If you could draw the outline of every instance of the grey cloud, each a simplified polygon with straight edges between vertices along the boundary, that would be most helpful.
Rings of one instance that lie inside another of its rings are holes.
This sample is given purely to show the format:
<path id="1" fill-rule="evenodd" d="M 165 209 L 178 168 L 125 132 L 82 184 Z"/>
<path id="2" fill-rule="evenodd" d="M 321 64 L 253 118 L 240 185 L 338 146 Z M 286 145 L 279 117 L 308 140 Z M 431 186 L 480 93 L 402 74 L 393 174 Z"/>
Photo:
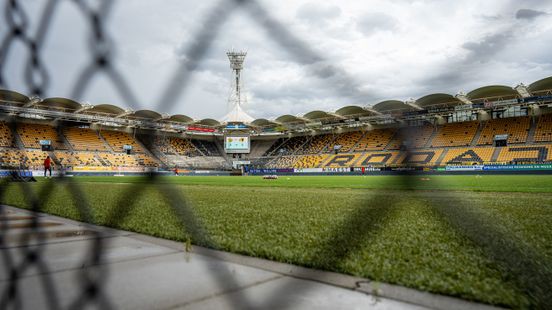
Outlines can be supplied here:
<path id="1" fill-rule="evenodd" d="M 470 62 L 474 61 L 479 62 L 484 62 L 488 60 L 501 51 L 505 48 L 513 37 L 513 33 L 510 31 L 501 31 L 503 32 L 496 33 L 486 36 L 480 41 L 472 41 L 464 43 L 461 47 L 470 52 L 465 62 Z"/>
<path id="2" fill-rule="evenodd" d="M 521 9 L 517 11 L 515 16 L 517 20 L 518 19 L 532 20 L 540 16 L 544 15 L 548 15 L 548 13 L 541 11 L 530 9 Z"/>
<path id="3" fill-rule="evenodd" d="M 369 13 L 364 15 L 357 20 L 357 30 L 367 36 L 369 36 L 378 31 L 394 31 L 397 27 L 398 22 L 392 16 L 382 13 Z"/>
<path id="4" fill-rule="evenodd" d="M 361 85 L 356 79 L 343 69 L 334 65 L 327 63 L 322 53 L 313 49 L 304 41 L 287 28 L 279 21 L 273 18 L 265 9 L 254 2 L 249 2 L 247 7 L 251 16 L 261 25 L 262 25 L 272 39 L 285 49 L 296 62 L 303 65 L 307 72 L 316 76 L 325 82 L 327 88 L 332 89 L 339 95 L 347 98 L 364 99 L 369 98 L 373 94 L 368 94 L 362 90 Z"/>
<path id="5" fill-rule="evenodd" d="M 482 69 L 484 65 L 494 60 L 497 54 L 501 53 L 511 43 L 515 36 L 511 29 L 506 31 L 502 31 L 488 35 L 477 41 L 471 41 L 464 43 L 461 47 L 469 53 L 464 57 L 458 56 L 448 60 L 442 68 L 438 69 L 433 74 L 429 73 L 428 76 L 421 81 L 421 85 L 428 85 L 428 92 L 444 91 L 447 92 L 456 92 L 461 85 L 470 85 L 475 79 L 479 75 L 478 71 Z"/>
<path id="6" fill-rule="evenodd" d="M 173 70 L 182 61 L 191 61 L 197 65 L 184 68 L 193 71 L 187 92 L 179 99 L 175 99 L 175 110 L 160 111 L 188 114 L 197 118 L 221 116 L 225 114 L 230 77 L 230 70 L 225 53 L 232 45 L 249 50 L 244 73 L 245 88 L 251 95 L 247 108 L 256 117 L 303 113 L 316 109 L 331 110 L 349 104 L 367 104 L 386 99 L 403 99 L 440 91 L 452 93 L 462 89 L 469 90 L 488 83 L 531 82 L 552 72 L 550 61 L 550 31 L 541 34 L 537 22 L 546 22 L 545 12 L 552 12 L 549 0 L 523 0 L 523 8 L 533 8 L 520 10 L 519 0 L 510 0 L 509 4 L 491 5 L 491 9 L 483 10 L 472 8 L 467 13 L 489 33 L 469 33 L 470 40 L 462 45 L 455 41 L 445 48 L 437 45 L 424 60 L 422 67 L 411 53 L 400 53 L 387 49 L 371 55 L 389 66 L 376 69 L 355 60 L 359 53 L 371 53 L 358 43 L 371 38 L 361 38 L 379 32 L 393 32 L 394 39 L 404 39 L 400 21 L 385 13 L 361 14 L 320 2 L 303 5 L 288 2 L 275 5 L 291 11 L 291 18 L 279 19 L 278 10 L 272 11 L 265 1 L 244 1 L 242 7 L 229 16 L 217 37 L 210 38 L 210 47 L 195 56 L 186 49 L 201 42 L 194 42 L 193 34 L 202 28 L 200 18 L 216 1 L 205 1 L 203 10 L 197 10 L 191 1 L 166 0 L 162 6 L 152 5 L 149 0 L 119 1 L 108 31 L 116 43 L 114 62 L 146 108 L 155 109 L 158 93 L 171 81 Z M 90 52 L 86 43 L 90 29 L 72 3 L 64 2 L 53 21 L 55 25 L 49 32 L 43 55 L 52 78 L 48 95 L 65 96 L 69 94 L 78 74 L 90 61 Z M 11 52 L 3 74 L 10 76 L 10 88 L 26 92 L 23 65 L 27 60 L 25 50 L 20 46 Z M 110 103 L 127 106 L 101 73 L 83 99 L 92 103 Z M 391 59 L 408 56 L 403 67 L 397 68 Z M 422 26 L 433 21 L 433 15 L 423 15 L 426 19 L 414 20 Z M 396 0 L 397 9 L 401 10 L 412 1 Z M 40 2 L 28 1 L 24 4 L 35 11 Z M 341 62 L 354 67 L 351 72 L 344 69 Z M 405 52 L 417 52 L 417 46 L 411 46 Z M 383 4 L 381 12 L 394 12 Z M 451 16 L 450 24 L 463 22 Z M 0 27 L 0 39 L 6 34 L 6 29 Z M 287 79 L 291 72 L 300 76 Z M 354 50 L 351 46 L 359 46 L 361 50 Z M 0 16 L 5 8 L 0 5 Z"/>
<path id="7" fill-rule="evenodd" d="M 324 23 L 328 20 L 335 19 L 341 15 L 341 10 L 338 6 L 326 5 L 320 2 L 312 3 L 307 3 L 299 7 L 296 13 L 296 17 L 303 20 L 316 24 Z"/>

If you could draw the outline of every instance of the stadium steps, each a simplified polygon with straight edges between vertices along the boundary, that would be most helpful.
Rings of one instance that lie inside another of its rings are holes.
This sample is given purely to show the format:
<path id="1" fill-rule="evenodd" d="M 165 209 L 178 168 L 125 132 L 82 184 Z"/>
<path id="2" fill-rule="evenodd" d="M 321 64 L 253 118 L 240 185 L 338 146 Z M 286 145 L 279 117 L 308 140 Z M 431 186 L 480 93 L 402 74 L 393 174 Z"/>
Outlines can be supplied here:
<path id="1" fill-rule="evenodd" d="M 63 143 L 67 146 L 67 150 L 73 152 L 75 152 L 75 150 L 72 145 L 67 138 L 63 129 L 58 127 L 58 135 L 61 139 Z"/>
<path id="2" fill-rule="evenodd" d="M 304 143 L 299 146 L 292 154 L 288 154 L 291 155 L 302 155 L 305 153 L 298 153 L 298 152 L 303 150 L 306 145 L 310 144 L 314 136 L 310 136 L 312 137 L 307 138 Z"/>
<path id="3" fill-rule="evenodd" d="M 388 142 L 383 149 L 385 151 L 392 151 L 387 148 L 392 144 L 399 134 L 401 128 L 400 127 L 395 130 L 395 131 Z"/>
<path id="4" fill-rule="evenodd" d="M 331 154 L 330 156 L 327 156 L 327 158 L 320 162 L 320 163 L 317 167 L 317 168 L 321 168 L 326 166 L 326 165 L 332 158 Z"/>
<path id="5" fill-rule="evenodd" d="M 479 122 L 477 131 L 476 132 L 473 139 L 470 144 L 470 146 L 477 146 L 477 144 L 482 133 L 485 123 L 486 122 Z"/>
<path id="6" fill-rule="evenodd" d="M 278 145 L 268 154 L 265 155 L 270 156 L 275 156 L 276 153 L 277 155 L 278 153 L 277 151 L 283 147 L 290 139 L 291 138 L 286 138 Z"/>
<path id="7" fill-rule="evenodd" d="M 162 166 L 168 167 L 169 166 L 169 162 L 166 156 L 166 155 L 154 148 L 154 149 L 145 148 L 150 153 L 152 157 L 160 162 Z"/>
<path id="8" fill-rule="evenodd" d="M 193 140 L 190 140 L 192 145 L 197 149 L 202 156 L 209 156 L 209 152 L 208 151 L 201 141 L 202 140 L 197 140 L 191 139 Z"/>
<path id="9" fill-rule="evenodd" d="M 278 155 L 274 157 L 267 162 L 267 167 L 273 167 L 273 164 L 278 162 L 278 161 L 281 157 L 290 156 L 288 155 Z"/>
<path id="10" fill-rule="evenodd" d="M 328 143 L 324 146 L 318 154 L 325 154 L 329 153 L 328 148 L 333 145 L 334 145 L 335 140 L 337 139 L 338 135 L 332 133 L 333 136 L 332 137 Z"/>
<path id="11" fill-rule="evenodd" d="M 491 158 L 491 162 L 497 162 L 498 158 L 503 147 L 495 147 L 494 150 L 493 154 Z"/>
<path id="12" fill-rule="evenodd" d="M 192 142 L 195 140 L 190 140 L 190 141 L 192 145 L 197 151 L 200 155 L 201 156 L 207 156 L 206 153 L 207 153 L 205 149 L 204 148 L 200 148 L 199 146 Z M 176 155 L 176 150 L 175 153 Z"/>
<path id="13" fill-rule="evenodd" d="M 365 132 L 364 131 L 358 140 L 349 150 L 350 151 L 354 151 L 357 147 L 359 144 L 368 133 L 368 131 Z"/>
<path id="14" fill-rule="evenodd" d="M 99 138 L 103 143 L 106 146 L 107 150 L 114 152 L 116 151 L 111 147 L 111 146 L 104 138 L 100 133 L 99 131 L 94 130 L 94 131 Z"/>
<path id="15" fill-rule="evenodd" d="M 430 148 L 432 144 L 432 142 L 437 135 L 439 131 L 437 127 L 438 126 L 434 126 L 433 130 L 428 140 L 427 140 L 426 144 L 424 144 L 422 148 Z"/>
<path id="16" fill-rule="evenodd" d="M 149 152 L 153 158 L 158 160 L 161 164 L 167 167 L 168 167 L 169 163 L 169 162 L 164 153 L 157 149 L 152 139 L 153 135 L 146 135 L 136 134 L 134 138 L 139 145 L 143 147 L 147 155 L 148 151 Z"/>
<path id="17" fill-rule="evenodd" d="M 144 153 L 152 158 L 159 164 L 162 166 L 167 166 L 165 162 L 156 154 L 151 150 L 145 146 L 142 142 L 137 139 L 137 137 L 133 137 L 133 138 L 139 146 L 143 148 Z"/>
<path id="18" fill-rule="evenodd" d="M 532 117 L 531 119 L 531 123 L 527 138 L 526 143 L 527 144 L 533 144 L 534 142 L 535 134 L 537 127 L 538 120 L 536 117 Z"/>
<path id="19" fill-rule="evenodd" d="M 55 154 L 55 152 L 48 152 L 48 154 L 56 166 L 61 167 L 61 162 L 57 157 Z"/>
<path id="20" fill-rule="evenodd" d="M 109 162 L 108 161 L 103 159 L 97 152 L 94 152 L 94 157 L 104 166 L 115 166 L 113 165 Z"/>
<path id="21" fill-rule="evenodd" d="M 435 163 L 437 165 L 441 165 L 441 164 L 449 150 L 449 148 L 445 148 L 438 158 L 437 159 Z"/>
<path id="22" fill-rule="evenodd" d="M 196 144 L 200 142 L 195 141 L 197 140 L 190 139 L 190 141 L 191 145 L 195 148 L 200 155 L 201 156 L 207 156 L 206 154 L 206 150 L 199 146 L 203 146 L 201 144 L 199 145 Z M 176 156 L 177 152 L 175 151 L 174 151 Z"/>
<path id="23" fill-rule="evenodd" d="M 20 136 L 19 135 L 17 129 L 17 124 L 15 123 L 8 123 L 8 125 L 11 131 L 13 139 L 13 145 L 17 148 L 21 150 L 25 149 L 25 147 Z"/>

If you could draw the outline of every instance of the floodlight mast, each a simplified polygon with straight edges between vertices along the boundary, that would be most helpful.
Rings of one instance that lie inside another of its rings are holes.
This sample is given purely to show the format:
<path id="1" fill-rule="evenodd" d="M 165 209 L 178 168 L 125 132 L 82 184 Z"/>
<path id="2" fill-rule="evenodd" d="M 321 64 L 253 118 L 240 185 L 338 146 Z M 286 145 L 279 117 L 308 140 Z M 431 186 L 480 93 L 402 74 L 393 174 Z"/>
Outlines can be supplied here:
<path id="1" fill-rule="evenodd" d="M 233 70 L 235 79 L 234 80 L 235 85 L 234 85 L 232 93 L 230 97 L 230 103 L 233 105 L 242 105 L 241 94 L 241 71 L 243 68 L 243 63 L 247 52 L 241 51 L 235 51 L 233 50 L 226 53 L 228 57 L 230 62 L 230 66 Z"/>

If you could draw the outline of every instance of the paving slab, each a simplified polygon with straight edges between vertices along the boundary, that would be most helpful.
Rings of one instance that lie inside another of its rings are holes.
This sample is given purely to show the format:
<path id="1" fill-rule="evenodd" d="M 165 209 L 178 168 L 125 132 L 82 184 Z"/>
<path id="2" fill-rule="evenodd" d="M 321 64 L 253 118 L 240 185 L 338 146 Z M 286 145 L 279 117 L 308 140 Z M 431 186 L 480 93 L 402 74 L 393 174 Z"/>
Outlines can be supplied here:
<path id="1" fill-rule="evenodd" d="M 52 234 L 47 238 L 39 239 L 33 238 L 29 244 L 19 236 L 33 231 L 26 227 L 14 229 L 3 236 L 4 241 L 0 250 L 0 297 L 5 299 L 10 287 L 16 284 L 18 298 L 9 300 L 20 302 L 21 309 L 39 309 L 49 306 L 82 308 L 90 304 L 96 308 L 139 309 L 427 309 L 487 309 L 492 307 L 457 299 L 386 284 L 378 284 L 379 290 L 374 290 L 369 280 L 361 278 L 327 272 L 193 246 L 192 252 L 186 252 L 182 243 L 82 223 L 44 214 L 40 214 L 1 205 L 2 215 L 11 219 L 0 218 L 0 225 L 6 223 L 29 222 L 28 216 L 39 216 L 42 222 L 57 223 L 43 227 L 40 231 Z M 29 251 L 40 249 L 40 265 L 31 263 L 29 268 L 21 268 L 14 280 L 11 267 L 21 266 Z M 97 236 L 101 236 L 102 258 L 99 264 L 91 264 L 92 246 Z M 63 231 L 89 231 L 93 234 L 54 236 Z M 90 286 L 90 280 L 100 286 Z"/>

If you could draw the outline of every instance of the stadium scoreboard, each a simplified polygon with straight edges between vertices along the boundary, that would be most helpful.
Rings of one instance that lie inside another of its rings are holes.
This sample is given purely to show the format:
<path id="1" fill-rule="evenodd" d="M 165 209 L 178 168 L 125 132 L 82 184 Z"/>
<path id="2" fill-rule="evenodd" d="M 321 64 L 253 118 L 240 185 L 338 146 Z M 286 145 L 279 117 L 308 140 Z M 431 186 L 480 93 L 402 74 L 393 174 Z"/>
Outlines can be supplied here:
<path id="1" fill-rule="evenodd" d="M 241 135 L 233 134 L 231 135 L 224 135 L 224 148 L 226 153 L 236 153 L 241 154 L 250 152 L 250 135 Z"/>

